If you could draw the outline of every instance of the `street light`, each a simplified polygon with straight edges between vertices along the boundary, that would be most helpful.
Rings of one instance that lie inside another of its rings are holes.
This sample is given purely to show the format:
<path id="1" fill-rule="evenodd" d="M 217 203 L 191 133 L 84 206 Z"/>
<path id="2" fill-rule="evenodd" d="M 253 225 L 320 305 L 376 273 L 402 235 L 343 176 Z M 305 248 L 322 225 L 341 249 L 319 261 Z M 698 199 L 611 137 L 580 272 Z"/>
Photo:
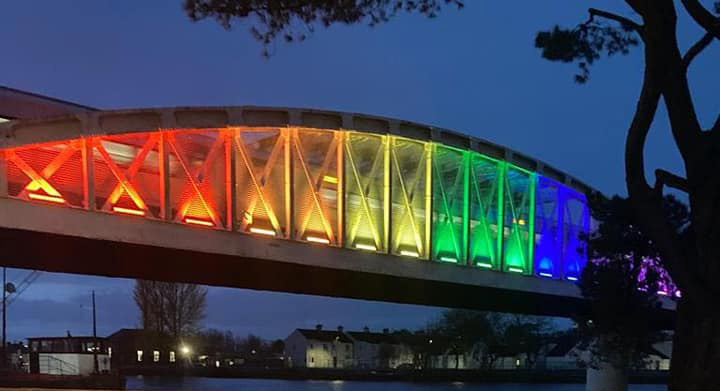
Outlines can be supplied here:
<path id="1" fill-rule="evenodd" d="M 182 345 L 180 349 L 181 353 L 186 356 L 189 356 L 191 352 L 191 348 L 186 345 Z"/>

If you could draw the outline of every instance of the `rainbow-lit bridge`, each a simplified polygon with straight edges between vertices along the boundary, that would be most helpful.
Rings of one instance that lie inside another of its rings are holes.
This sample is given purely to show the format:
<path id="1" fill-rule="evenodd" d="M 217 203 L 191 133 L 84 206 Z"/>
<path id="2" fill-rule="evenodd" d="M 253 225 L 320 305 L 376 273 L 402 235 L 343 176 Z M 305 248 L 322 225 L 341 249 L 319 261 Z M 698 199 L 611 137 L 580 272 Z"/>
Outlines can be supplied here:
<path id="1" fill-rule="evenodd" d="M 422 304 L 555 315 L 571 315 L 581 301 L 575 284 L 586 258 L 579 234 L 588 231 L 590 222 L 585 194 L 589 189 L 577 180 L 545 164 L 500 146 L 450 131 L 397 120 L 354 114 L 311 110 L 246 107 L 206 107 L 108 111 L 89 111 L 52 119 L 12 121 L 0 124 L 0 238 L 3 250 L 2 265 L 74 273 L 195 282 L 204 284 Z"/>

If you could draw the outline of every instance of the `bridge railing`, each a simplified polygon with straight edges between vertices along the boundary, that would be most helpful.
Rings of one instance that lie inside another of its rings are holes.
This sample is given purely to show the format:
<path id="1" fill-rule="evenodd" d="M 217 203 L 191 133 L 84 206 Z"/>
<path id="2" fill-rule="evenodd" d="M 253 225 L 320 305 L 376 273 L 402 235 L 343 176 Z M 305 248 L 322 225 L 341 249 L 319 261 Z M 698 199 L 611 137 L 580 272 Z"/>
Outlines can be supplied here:
<path id="1" fill-rule="evenodd" d="M 541 175 L 473 151 L 391 135 L 294 127 L 230 127 L 218 129 L 177 129 L 120 135 L 87 137 L 64 141 L 29 145 L 3 150 L 7 196 L 28 201 L 141 218 L 169 221 L 196 227 L 229 231 L 400 256 L 543 277 L 576 280 L 587 258 L 579 233 L 589 231 L 590 220 L 585 195 Z"/>

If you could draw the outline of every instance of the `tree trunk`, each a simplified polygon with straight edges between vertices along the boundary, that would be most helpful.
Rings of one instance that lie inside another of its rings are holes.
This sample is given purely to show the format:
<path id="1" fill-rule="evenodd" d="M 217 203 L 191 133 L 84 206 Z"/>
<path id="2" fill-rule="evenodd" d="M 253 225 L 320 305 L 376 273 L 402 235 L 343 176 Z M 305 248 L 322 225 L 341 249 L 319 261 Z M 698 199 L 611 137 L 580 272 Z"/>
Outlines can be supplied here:
<path id="1" fill-rule="evenodd" d="M 715 309 L 709 309 L 701 313 L 683 300 L 679 303 L 677 311 L 677 322 L 673 342 L 672 361 L 669 391 L 699 391 L 716 390 L 720 388 L 720 318 Z"/>
<path id="2" fill-rule="evenodd" d="M 717 175 L 720 135 L 702 132 L 696 114 L 676 38 L 676 14 L 673 0 L 625 0 L 644 18 L 643 39 L 645 46 L 645 71 L 642 90 L 627 137 L 625 159 L 628 194 L 635 208 L 639 223 L 656 245 L 664 266 L 682 291 L 683 297 L 678 306 L 674 338 L 669 391 L 703 391 L 720 389 L 720 313 L 718 306 L 719 293 L 717 279 L 720 274 L 720 228 L 717 224 L 720 218 L 720 183 Z M 662 186 L 650 187 L 645 177 L 644 155 L 646 139 L 656 112 L 660 96 L 664 99 L 673 136 L 685 164 L 692 219 L 692 231 L 687 235 L 679 233 L 668 223 L 662 200 Z"/>

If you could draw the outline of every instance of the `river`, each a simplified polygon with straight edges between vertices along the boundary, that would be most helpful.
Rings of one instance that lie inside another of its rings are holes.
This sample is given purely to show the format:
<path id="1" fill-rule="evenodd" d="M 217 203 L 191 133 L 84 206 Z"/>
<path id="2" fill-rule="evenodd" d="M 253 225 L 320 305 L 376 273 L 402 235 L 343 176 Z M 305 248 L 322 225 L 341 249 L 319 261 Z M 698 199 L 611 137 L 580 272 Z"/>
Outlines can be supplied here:
<path id="1" fill-rule="evenodd" d="M 442 383 L 381 382 L 367 381 L 291 380 L 228 378 L 180 377 L 140 376 L 128 376 L 126 386 L 126 390 L 189 391 L 386 391 L 533 391 L 584 391 L 584 385 L 576 384 L 495 384 L 462 382 Z M 631 385 L 628 391 L 665 391 L 666 387 L 662 385 Z"/>

